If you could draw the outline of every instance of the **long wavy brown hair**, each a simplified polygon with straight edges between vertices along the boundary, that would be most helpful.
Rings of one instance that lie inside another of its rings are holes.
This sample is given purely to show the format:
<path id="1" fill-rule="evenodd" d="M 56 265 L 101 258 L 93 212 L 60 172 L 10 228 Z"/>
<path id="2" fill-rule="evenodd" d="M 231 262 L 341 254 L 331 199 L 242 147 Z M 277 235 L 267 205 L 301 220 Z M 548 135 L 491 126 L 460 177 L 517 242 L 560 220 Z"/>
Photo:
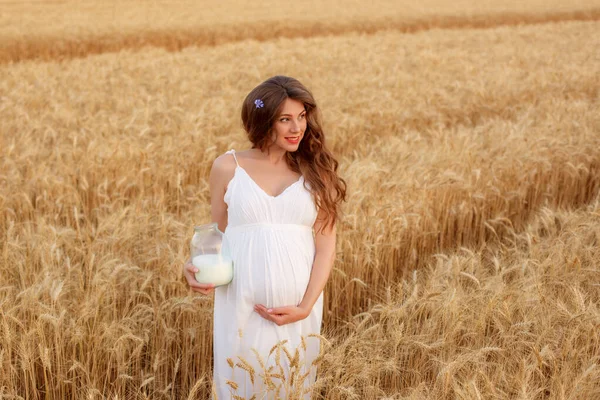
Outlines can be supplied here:
<path id="1" fill-rule="evenodd" d="M 333 227 L 341 215 L 340 206 L 342 201 L 346 200 L 347 183 L 337 175 L 338 163 L 326 146 L 324 133 L 322 128 L 320 111 L 311 92 L 296 79 L 285 76 L 275 76 L 268 79 L 253 89 L 244 100 L 241 114 L 243 126 L 254 149 L 258 148 L 262 151 L 267 151 L 272 142 L 273 126 L 282 109 L 285 99 L 290 98 L 303 103 L 306 111 L 307 128 L 296 152 L 287 152 L 286 161 L 290 169 L 303 175 L 305 182 L 309 182 L 310 187 L 306 189 L 311 192 L 318 210 L 323 210 L 325 214 L 323 229 L 329 226 Z M 262 102 L 262 107 L 257 107 L 256 102 L 258 98 Z"/>

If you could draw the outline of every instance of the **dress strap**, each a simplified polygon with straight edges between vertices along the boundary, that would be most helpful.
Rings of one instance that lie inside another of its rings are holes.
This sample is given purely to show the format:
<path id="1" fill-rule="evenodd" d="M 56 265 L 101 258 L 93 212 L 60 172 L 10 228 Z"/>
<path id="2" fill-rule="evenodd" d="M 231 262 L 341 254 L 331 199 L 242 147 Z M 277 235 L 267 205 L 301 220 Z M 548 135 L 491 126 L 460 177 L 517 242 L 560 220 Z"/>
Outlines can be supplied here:
<path id="1" fill-rule="evenodd" d="M 237 158 L 235 154 L 235 150 L 233 149 L 232 149 L 228 151 L 224 154 L 232 154 L 235 160 L 237 166 L 239 166 L 239 164 Z"/>

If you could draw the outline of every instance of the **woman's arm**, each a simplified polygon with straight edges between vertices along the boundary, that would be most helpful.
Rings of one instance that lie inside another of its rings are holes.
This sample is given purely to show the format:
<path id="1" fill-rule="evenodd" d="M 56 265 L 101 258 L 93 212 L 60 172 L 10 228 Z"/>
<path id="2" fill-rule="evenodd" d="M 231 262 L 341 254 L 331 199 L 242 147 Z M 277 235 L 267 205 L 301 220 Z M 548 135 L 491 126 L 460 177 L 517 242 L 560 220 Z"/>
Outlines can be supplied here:
<path id="1" fill-rule="evenodd" d="M 211 204 L 211 221 L 218 223 L 218 227 L 221 232 L 224 232 L 228 223 L 227 205 L 224 201 L 224 197 L 227 185 L 233 174 L 231 162 L 233 162 L 233 158 L 229 155 L 221 155 L 214 161 L 210 172 L 209 181 Z M 230 160 L 226 158 L 232 158 Z"/>
<path id="2" fill-rule="evenodd" d="M 330 226 L 320 232 L 321 228 L 324 224 L 324 215 L 319 212 L 319 217 L 315 223 L 315 257 L 308 286 L 302 300 L 298 306 L 305 312 L 306 316 L 308 316 L 317 300 L 324 288 L 327 282 L 335 260 L 336 252 L 336 225 Z"/>
<path id="3" fill-rule="evenodd" d="M 227 225 L 227 206 L 224 200 L 225 189 L 233 173 L 231 164 L 227 159 L 228 155 L 221 155 L 215 159 L 212 165 L 209 177 L 210 196 L 211 206 L 211 221 L 217 223 L 220 231 L 223 233 Z M 185 264 L 183 270 L 184 275 L 189 285 L 191 290 L 207 295 L 211 293 L 214 289 L 214 285 L 198 283 L 195 278 L 195 274 L 198 270 L 189 259 Z"/>

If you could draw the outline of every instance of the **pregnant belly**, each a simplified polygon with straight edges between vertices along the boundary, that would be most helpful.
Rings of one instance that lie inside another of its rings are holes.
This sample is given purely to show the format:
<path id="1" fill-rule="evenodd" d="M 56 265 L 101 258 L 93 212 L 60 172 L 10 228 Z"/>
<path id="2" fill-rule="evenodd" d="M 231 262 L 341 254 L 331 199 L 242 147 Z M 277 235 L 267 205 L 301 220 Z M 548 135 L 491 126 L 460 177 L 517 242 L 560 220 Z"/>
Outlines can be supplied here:
<path id="1" fill-rule="evenodd" d="M 252 304 L 262 304 L 268 307 L 276 307 L 300 304 L 308 285 L 315 253 L 314 240 L 311 231 L 299 232 L 295 230 L 290 231 L 262 229 L 257 229 L 228 237 L 232 241 L 226 245 L 231 247 L 231 252 L 234 263 L 234 290 L 242 297 L 244 302 Z"/>
<path id="2" fill-rule="evenodd" d="M 299 304 L 303 297 L 309 282 L 312 265 L 312 259 L 306 249 L 303 253 L 301 249 L 288 249 L 290 250 L 264 251 L 257 253 L 249 251 L 245 258 L 249 262 L 238 261 L 238 268 L 234 268 L 234 279 L 239 279 L 238 284 L 246 301 L 255 304 L 262 304 L 268 307 L 278 307 Z"/>
<path id="3" fill-rule="evenodd" d="M 303 297 L 309 282 L 310 274 L 309 268 L 304 265 L 280 265 L 270 265 L 265 268 L 261 268 L 250 273 L 248 277 L 249 282 L 247 295 L 249 300 L 254 304 L 262 304 L 268 307 L 276 307 L 294 305 L 299 304 Z"/>

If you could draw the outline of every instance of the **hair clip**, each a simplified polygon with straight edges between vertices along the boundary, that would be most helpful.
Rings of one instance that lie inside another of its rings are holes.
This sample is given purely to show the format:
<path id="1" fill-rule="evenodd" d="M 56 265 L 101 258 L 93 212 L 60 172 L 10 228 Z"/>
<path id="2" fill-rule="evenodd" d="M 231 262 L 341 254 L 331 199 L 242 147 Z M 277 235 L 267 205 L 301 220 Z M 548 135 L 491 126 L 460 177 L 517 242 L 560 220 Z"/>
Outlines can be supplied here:
<path id="1" fill-rule="evenodd" d="M 262 100 L 260 99 L 256 99 L 254 102 L 254 103 L 256 107 L 256 108 L 260 108 L 264 107 L 264 104 Z"/>

